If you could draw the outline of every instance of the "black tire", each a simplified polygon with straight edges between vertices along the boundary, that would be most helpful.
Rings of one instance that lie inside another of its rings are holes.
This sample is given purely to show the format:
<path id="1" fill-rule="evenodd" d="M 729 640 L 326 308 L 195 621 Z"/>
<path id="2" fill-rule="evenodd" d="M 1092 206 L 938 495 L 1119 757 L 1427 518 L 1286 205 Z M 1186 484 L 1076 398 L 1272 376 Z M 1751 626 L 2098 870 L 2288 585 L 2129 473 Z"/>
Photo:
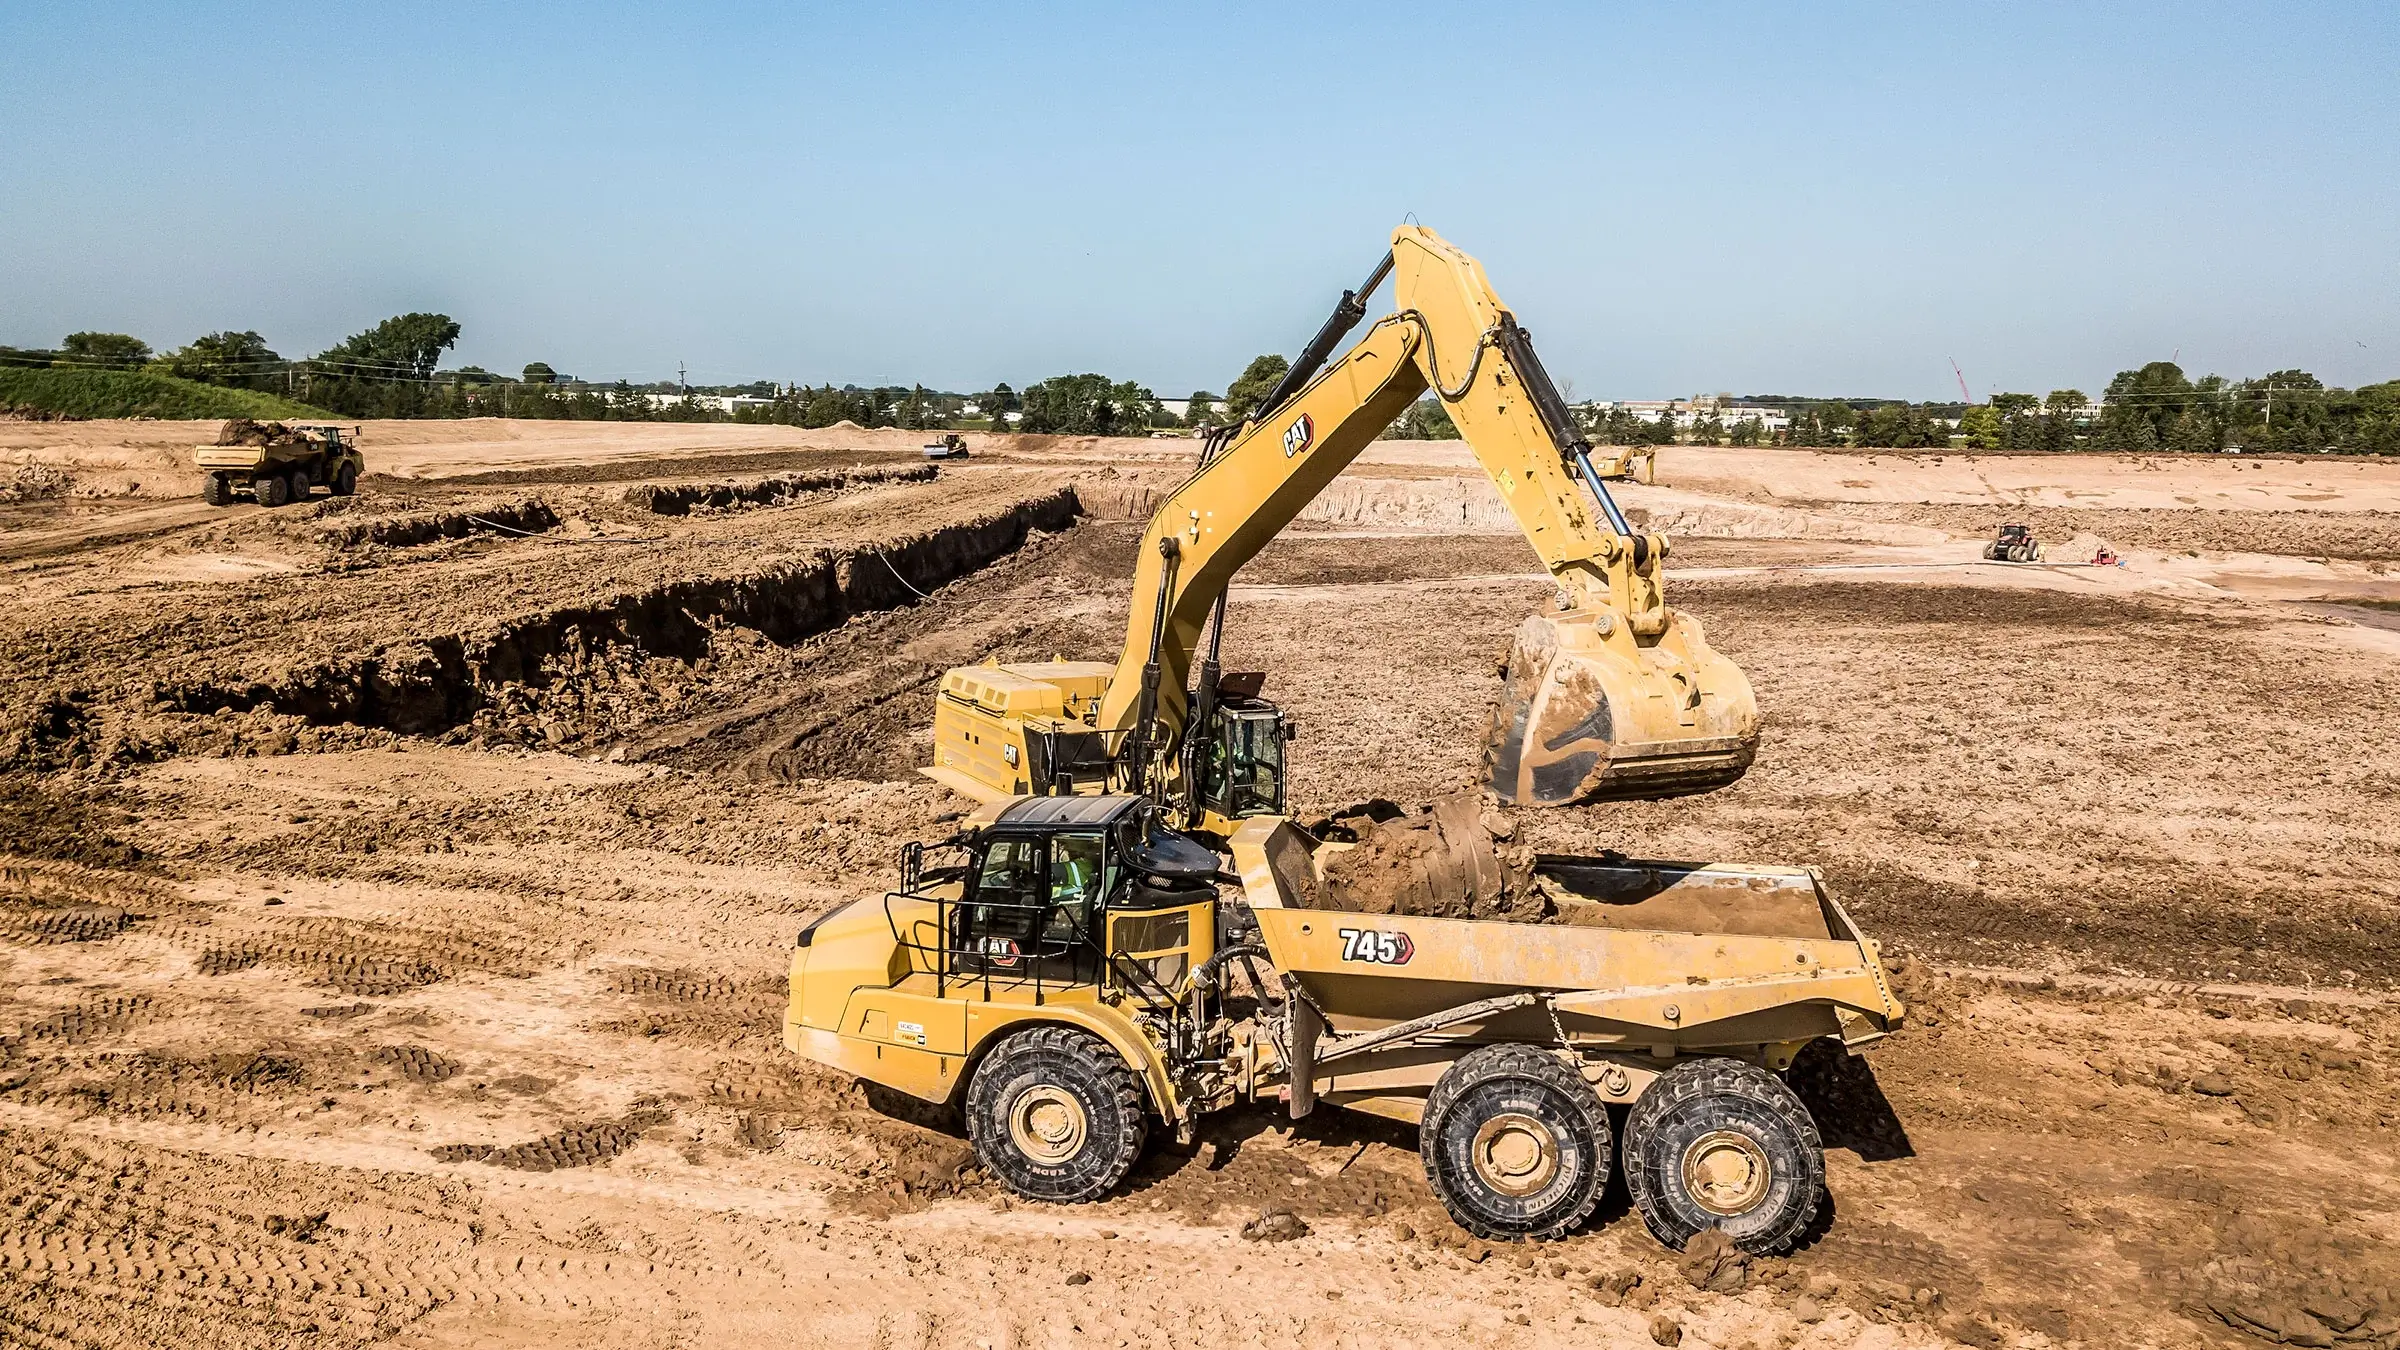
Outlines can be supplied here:
<path id="1" fill-rule="evenodd" d="M 978 1067 L 968 1090 L 966 1123 L 976 1154 L 986 1170 L 1020 1196 L 1057 1203 L 1082 1203 L 1100 1198 L 1122 1181 L 1140 1155 L 1148 1131 L 1141 1088 L 1131 1069 L 1112 1047 L 1089 1033 L 1063 1026 L 1043 1026 L 1016 1033 L 994 1048 Z"/>
<path id="2" fill-rule="evenodd" d="M 1825 1173 L 1820 1136 L 1804 1104 L 1777 1076 L 1738 1060 L 1712 1057 L 1688 1061 L 1656 1079 L 1631 1108 L 1627 1119 L 1624 1166 L 1629 1194 L 1654 1236 L 1677 1250 L 1701 1230 L 1717 1227 L 1742 1250 L 1763 1255 L 1785 1252 L 1803 1235 L 1822 1201 Z"/>
<path id="3" fill-rule="evenodd" d="M 256 478 L 253 483 L 254 496 L 261 506 L 272 508 L 285 505 L 290 499 L 290 485 L 288 480 L 282 477 L 269 475 Z"/>
<path id="4" fill-rule="evenodd" d="M 204 502 L 212 506 L 221 507 L 231 505 L 235 497 L 230 479 L 220 473 L 205 476 L 200 496 Z"/>
<path id="5" fill-rule="evenodd" d="M 292 501 L 304 503 L 310 498 L 312 485 L 310 476 L 306 468 L 294 468 L 288 476 Z"/>
<path id="6" fill-rule="evenodd" d="M 346 497 L 355 494 L 358 471 L 354 464 L 344 464 L 338 471 L 332 483 L 331 490 L 333 495 Z"/>
<path id="7" fill-rule="evenodd" d="M 1984 559 L 1996 561 L 2001 560 L 2003 547 L 2000 543 L 1994 542 L 1986 546 L 1983 552 Z"/>
<path id="8" fill-rule="evenodd" d="M 1429 1096 L 1420 1128 L 1419 1152 L 1429 1183 L 1455 1221 L 1478 1238 L 1508 1240 L 1561 1237 L 1586 1221 L 1600 1202 L 1611 1166 L 1612 1140 L 1604 1103 L 1575 1069 L 1548 1051 L 1526 1044 L 1485 1046 L 1462 1057 L 1443 1074 Z"/>

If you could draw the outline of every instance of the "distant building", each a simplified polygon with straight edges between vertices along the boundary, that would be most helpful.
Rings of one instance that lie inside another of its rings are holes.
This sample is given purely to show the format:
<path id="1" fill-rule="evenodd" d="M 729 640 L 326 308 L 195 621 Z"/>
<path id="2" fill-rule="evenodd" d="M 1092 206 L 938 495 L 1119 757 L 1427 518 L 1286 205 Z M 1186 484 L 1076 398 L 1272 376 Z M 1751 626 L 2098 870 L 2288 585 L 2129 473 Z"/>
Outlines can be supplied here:
<path id="1" fill-rule="evenodd" d="M 1670 417 L 1677 429 L 1687 431 L 1716 415 L 1728 431 L 1745 418 L 1758 420 L 1764 433 L 1773 433 L 1790 429 L 1791 417 L 1787 409 L 1739 404 L 1730 394 L 1698 395 L 1688 399 L 1594 401 L 1581 406 L 1600 418 L 1612 411 L 1621 411 L 1642 422 L 1653 424 Z"/>

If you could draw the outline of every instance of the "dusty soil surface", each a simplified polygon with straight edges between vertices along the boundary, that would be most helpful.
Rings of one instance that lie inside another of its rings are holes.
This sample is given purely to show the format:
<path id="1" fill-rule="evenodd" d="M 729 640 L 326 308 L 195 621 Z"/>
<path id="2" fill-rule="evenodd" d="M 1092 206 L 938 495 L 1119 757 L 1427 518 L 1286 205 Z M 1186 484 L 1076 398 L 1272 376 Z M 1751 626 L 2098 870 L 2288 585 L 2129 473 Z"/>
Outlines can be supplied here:
<path id="1" fill-rule="evenodd" d="M 1188 443 L 987 442 L 927 483 L 869 477 L 788 495 L 765 479 L 897 464 L 913 446 L 759 429 L 494 427 L 369 428 L 395 459 L 358 499 L 275 512 L 89 493 L 0 508 L 0 1342 L 38 1346 L 1281 1345 L 2129 1346 L 2399 1344 L 2400 838 L 2400 647 L 2373 552 L 2322 543 L 2400 506 L 2400 466 L 2045 460 L 2036 469 L 1930 458 L 1671 453 L 1646 511 L 1690 523 L 1669 563 L 1673 595 L 1752 676 L 1768 720 L 1759 764 L 1736 786 L 1702 798 L 1519 816 L 1519 836 L 1545 849 L 1814 864 L 1897 961 L 1910 1025 L 1863 1060 L 1813 1055 L 1792 1074 L 1829 1144 L 1831 1213 L 1789 1259 L 1692 1262 L 1655 1244 L 1615 1191 L 1587 1233 L 1529 1248 L 1464 1241 L 1427 1192 L 1408 1131 L 1326 1110 L 1296 1126 L 1259 1111 L 1218 1119 L 1193 1149 L 1156 1144 L 1119 1195 L 1073 1210 L 1011 1202 L 976 1171 L 954 1121 L 797 1063 L 778 1040 L 788 946 L 811 915 L 892 881 L 899 845 L 943 830 L 962 804 L 921 779 L 932 681 L 963 660 L 1115 654 L 1139 524 L 1093 507 L 1175 477 Z M 1343 505 L 1273 544 L 1237 581 L 1225 647 L 1295 714 L 1298 811 L 1467 787 L 1509 630 L 1548 590 L 1522 544 L 1459 507 L 1484 490 L 1454 447 L 1386 443 L 1343 483 Z M 1989 566 L 1973 553 L 1989 507 L 2057 509 L 2126 556 L 2123 568 Z M 172 424 L 7 426 L 70 473 L 191 443 Z M 672 517 L 640 504 L 648 486 L 758 481 Z M 2184 543 L 2194 522 L 2239 543 Z"/>

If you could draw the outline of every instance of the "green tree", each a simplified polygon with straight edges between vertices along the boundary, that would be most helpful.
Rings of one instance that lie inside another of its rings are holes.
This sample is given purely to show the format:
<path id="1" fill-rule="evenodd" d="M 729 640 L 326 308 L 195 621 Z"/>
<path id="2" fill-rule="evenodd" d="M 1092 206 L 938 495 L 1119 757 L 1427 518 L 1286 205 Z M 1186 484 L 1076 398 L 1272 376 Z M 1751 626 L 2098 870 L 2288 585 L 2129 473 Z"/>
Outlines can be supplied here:
<path id="1" fill-rule="evenodd" d="M 459 324 L 442 314 L 414 312 L 390 318 L 320 354 L 315 360 L 338 374 L 366 378 L 405 379 L 429 379 L 444 351 L 456 345 L 461 332 Z"/>
<path id="2" fill-rule="evenodd" d="M 1747 414 L 1736 419 L 1729 431 L 1730 445 L 1740 447 L 1758 446 L 1764 437 L 1764 421 L 1758 414 Z"/>
<path id="3" fill-rule="evenodd" d="M 1278 354 L 1266 354 L 1254 358 L 1228 389 L 1225 401 L 1228 419 L 1246 419 L 1257 410 L 1257 406 L 1281 381 L 1290 369 L 1288 359 Z"/>
<path id="4" fill-rule="evenodd" d="M 254 382 L 271 374 L 280 379 L 280 372 L 271 369 L 282 360 L 255 331 L 224 331 L 203 335 L 165 357 L 169 371 L 177 377 L 223 384 Z"/>
<path id="5" fill-rule="evenodd" d="M 1189 397 L 1184 425 L 1195 428 L 1214 425 L 1216 396 L 1205 390 L 1195 390 Z"/>
<path id="6" fill-rule="evenodd" d="M 523 366 L 522 379 L 524 383 L 546 385 L 558 382 L 558 374 L 552 366 L 546 362 L 536 361 Z"/>
<path id="7" fill-rule="evenodd" d="M 88 367 L 129 368 L 140 365 L 151 358 L 152 350 L 146 342 L 127 334 L 84 331 L 70 334 L 61 343 L 60 355 L 69 364 Z"/>
<path id="8" fill-rule="evenodd" d="M 1084 435 L 1137 435 L 1145 433 L 1155 415 L 1164 416 L 1152 392 L 1136 383 L 1111 381 L 1103 375 L 1087 373 L 1053 377 L 1026 387 L 1021 397 L 1022 416 L 1017 429 L 1026 433 Z"/>
<path id="9" fill-rule="evenodd" d="M 2151 362 L 2136 370 L 2118 372 L 2105 389 L 2097 436 L 2099 448 L 2106 450 L 2153 451 L 2162 448 L 2172 428 L 2190 404 L 2195 389 L 2180 367 L 2172 362 Z"/>
<path id="10" fill-rule="evenodd" d="M 1988 404 L 1967 407 L 1961 415 L 1959 430 L 1967 448 L 1986 450 L 2001 449 L 2001 424 L 1997 409 Z"/>
<path id="11" fill-rule="evenodd" d="M 1436 396 L 1428 395 L 1417 400 L 1381 434 L 1380 439 L 1435 440 L 1459 440 L 1461 434 L 1446 409 Z"/>

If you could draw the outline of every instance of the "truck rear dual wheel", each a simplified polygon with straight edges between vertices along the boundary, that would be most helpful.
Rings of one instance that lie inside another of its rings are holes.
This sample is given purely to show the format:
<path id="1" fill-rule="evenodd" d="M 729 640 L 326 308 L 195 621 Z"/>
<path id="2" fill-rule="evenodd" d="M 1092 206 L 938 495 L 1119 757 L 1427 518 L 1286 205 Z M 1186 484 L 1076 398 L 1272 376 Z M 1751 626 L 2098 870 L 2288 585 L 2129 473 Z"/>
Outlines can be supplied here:
<path id="1" fill-rule="evenodd" d="M 1554 1238 L 1568 1233 L 1588 1219 L 1599 1203 L 1611 1165 L 1612 1140 L 1605 1105 L 1577 1070 L 1549 1051 L 1519 1043 L 1487 1046 L 1463 1056 L 1444 1073 L 1429 1096 L 1420 1128 L 1419 1154 L 1430 1184 L 1458 1225 L 1484 1239 Z"/>
<path id="2" fill-rule="evenodd" d="M 1825 1188 L 1821 1140 L 1806 1107 L 1783 1081 L 1765 1070 L 1737 1060 L 1713 1057 L 1689 1061 L 1660 1076 L 1637 1100 L 1627 1116 L 1624 1167 L 1629 1194 L 1654 1236 L 1675 1249 L 1706 1228 L 1718 1228 L 1742 1250 L 1764 1255 L 1789 1251 L 1813 1220 Z"/>
<path id="3" fill-rule="evenodd" d="M 253 491 L 257 502 L 262 506 L 271 508 L 286 505 L 290 499 L 290 482 L 281 476 L 268 475 L 253 479 Z"/>
<path id="4" fill-rule="evenodd" d="M 223 474 L 210 474 L 204 478 L 201 494 L 202 500 L 207 504 L 220 507 L 230 505 L 234 499 L 231 481 Z"/>
<path id="5" fill-rule="evenodd" d="M 965 1114 L 970 1140 L 983 1167 L 1013 1191 L 1030 1199 L 1078 1204 L 1100 1198 L 1122 1181 L 1139 1156 L 1148 1129 L 1140 1085 L 1122 1057 L 1105 1042 L 1086 1032 L 1062 1026 L 1041 1026 L 1012 1035 L 988 1054 L 970 1082 Z"/>

